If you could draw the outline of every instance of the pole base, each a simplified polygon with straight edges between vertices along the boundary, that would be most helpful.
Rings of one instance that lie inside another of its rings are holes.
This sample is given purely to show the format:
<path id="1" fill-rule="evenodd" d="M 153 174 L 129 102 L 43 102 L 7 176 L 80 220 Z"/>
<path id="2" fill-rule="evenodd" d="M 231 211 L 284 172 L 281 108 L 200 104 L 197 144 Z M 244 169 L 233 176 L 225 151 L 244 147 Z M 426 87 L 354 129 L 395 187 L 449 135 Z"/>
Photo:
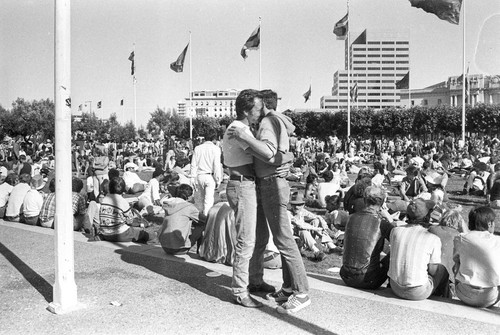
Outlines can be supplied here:
<path id="1" fill-rule="evenodd" d="M 77 302 L 76 304 L 69 306 L 63 306 L 59 304 L 53 302 L 52 301 L 47 308 L 48 311 L 54 314 L 56 314 L 60 315 L 70 313 L 74 311 L 86 308 L 86 305 Z"/>

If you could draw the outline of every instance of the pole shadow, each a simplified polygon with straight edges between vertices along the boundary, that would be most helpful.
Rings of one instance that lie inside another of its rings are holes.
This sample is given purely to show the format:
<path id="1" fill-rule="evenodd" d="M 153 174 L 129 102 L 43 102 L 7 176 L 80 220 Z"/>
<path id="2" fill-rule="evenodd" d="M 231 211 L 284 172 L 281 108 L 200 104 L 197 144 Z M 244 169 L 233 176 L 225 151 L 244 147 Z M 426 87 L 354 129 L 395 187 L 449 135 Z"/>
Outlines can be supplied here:
<path id="1" fill-rule="evenodd" d="M 138 247 L 134 246 L 114 251 L 121 255 L 121 259 L 128 263 L 143 267 L 162 276 L 187 284 L 202 293 L 213 297 L 227 303 L 234 304 L 231 292 L 231 284 L 232 278 L 225 275 L 214 277 L 206 276 L 212 271 L 202 266 L 189 263 L 183 260 L 179 261 L 170 260 L 146 255 L 138 254 Z M 258 310 L 285 321 L 301 329 L 306 333 L 316 334 L 335 335 L 335 333 L 311 323 L 297 318 L 291 315 L 282 315 L 277 313 L 274 307 L 265 305 Z"/>
<path id="2" fill-rule="evenodd" d="M 5 245 L 0 242 L 0 252 L 19 272 L 44 298 L 48 303 L 53 302 L 53 286 L 18 257 L 9 249 Z"/>

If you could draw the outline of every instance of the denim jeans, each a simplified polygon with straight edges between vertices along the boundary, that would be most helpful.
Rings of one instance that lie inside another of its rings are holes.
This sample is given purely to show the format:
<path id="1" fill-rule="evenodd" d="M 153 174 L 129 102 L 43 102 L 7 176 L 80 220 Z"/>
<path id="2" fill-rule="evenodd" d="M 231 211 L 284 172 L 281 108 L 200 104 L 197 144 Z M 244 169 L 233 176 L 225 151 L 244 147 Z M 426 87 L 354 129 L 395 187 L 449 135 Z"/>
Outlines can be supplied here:
<path id="1" fill-rule="evenodd" d="M 235 252 L 233 263 L 233 275 L 231 287 L 235 297 L 243 297 L 248 295 L 247 287 L 249 284 L 249 273 L 250 263 L 254 250 L 256 238 L 257 208 L 256 186 L 254 181 L 236 181 L 230 180 L 227 186 L 226 193 L 230 207 L 234 210 L 236 235 Z"/>
<path id="2" fill-rule="evenodd" d="M 267 221 L 270 229 L 273 235 L 273 240 L 281 255 L 282 265 L 283 287 L 292 289 L 294 293 L 304 294 L 308 293 L 309 286 L 302 258 L 299 250 L 294 238 L 287 212 L 287 205 L 289 201 L 290 192 L 290 188 L 286 179 L 278 177 L 258 178 L 259 203 L 257 224 Z M 266 232 L 267 237 L 269 232 Z"/>

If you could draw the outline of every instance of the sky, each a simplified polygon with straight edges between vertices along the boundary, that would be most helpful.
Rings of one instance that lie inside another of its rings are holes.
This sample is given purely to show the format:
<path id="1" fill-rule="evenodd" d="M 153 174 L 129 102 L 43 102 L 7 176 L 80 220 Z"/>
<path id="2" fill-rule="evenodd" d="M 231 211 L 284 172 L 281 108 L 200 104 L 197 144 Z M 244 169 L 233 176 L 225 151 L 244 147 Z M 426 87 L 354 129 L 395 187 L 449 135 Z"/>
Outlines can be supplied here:
<path id="1" fill-rule="evenodd" d="M 214 90 L 259 88 L 259 53 L 261 53 L 261 88 L 272 88 L 281 98 L 278 109 L 319 108 L 321 96 L 330 95 L 333 82 L 333 74 L 344 66 L 344 42 L 336 39 L 332 31 L 335 24 L 347 11 L 347 0 L 72 0 L 71 5 L 71 86 L 72 112 L 77 114 L 79 104 L 91 106 L 96 115 L 105 118 L 115 112 L 120 123 L 134 119 L 134 90 L 128 57 L 135 47 L 137 126 L 145 125 L 156 108 L 172 108 L 189 96 L 191 78 L 192 90 Z M 466 22 L 466 58 L 470 74 L 500 74 L 500 0 L 465 1 L 459 25 L 451 24 L 410 5 L 409 0 L 350 0 L 349 4 L 351 40 L 365 29 L 372 31 L 407 31 L 410 37 L 410 88 L 424 88 L 462 73 L 462 41 L 464 11 Z M 1 0 L 0 5 L 0 104 L 8 110 L 18 97 L 28 100 L 54 98 L 54 0 Z M 261 51 L 249 51 L 246 61 L 240 56 L 240 49 L 258 24 L 261 17 Z M 177 58 L 189 41 L 191 31 L 191 43 L 182 73 L 174 73 L 169 67 Z M 311 99 L 305 104 L 303 96 L 310 84 L 312 88 Z M 102 109 L 97 109 L 97 101 L 102 101 Z"/>

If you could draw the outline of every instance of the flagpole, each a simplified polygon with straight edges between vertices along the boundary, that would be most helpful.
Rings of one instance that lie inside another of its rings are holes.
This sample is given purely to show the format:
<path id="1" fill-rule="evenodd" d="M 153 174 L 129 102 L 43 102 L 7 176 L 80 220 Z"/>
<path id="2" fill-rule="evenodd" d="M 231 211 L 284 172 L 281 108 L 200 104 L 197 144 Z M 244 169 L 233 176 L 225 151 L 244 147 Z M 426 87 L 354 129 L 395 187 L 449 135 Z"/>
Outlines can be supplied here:
<path id="1" fill-rule="evenodd" d="M 465 74 L 465 58 L 466 56 L 465 51 L 466 37 L 465 33 L 466 29 L 466 22 L 465 3 L 466 1 L 464 0 L 462 4 L 463 12 L 462 11 L 463 31 L 463 68 L 462 75 L 463 73 L 462 94 L 462 141 L 464 146 L 465 144 L 465 126 L 466 120 L 465 107 L 465 85 L 466 81 Z"/>
<path id="2" fill-rule="evenodd" d="M 259 90 L 263 89 L 261 84 L 262 82 L 262 73 L 261 69 L 262 59 L 262 31 L 261 22 L 261 18 L 259 15 L 259 35 L 260 33 L 259 40 Z"/>
<path id="3" fill-rule="evenodd" d="M 190 61 L 190 65 L 189 67 L 190 69 L 189 90 L 190 107 L 189 112 L 190 135 L 190 136 L 191 141 L 193 137 L 192 116 L 193 113 L 192 108 L 192 54 L 191 49 L 192 51 L 191 36 L 191 31 L 189 31 L 189 51 L 190 55 L 189 57 Z"/>
<path id="4" fill-rule="evenodd" d="M 347 136 L 349 139 L 351 132 L 350 122 L 351 116 L 351 108 L 350 101 L 351 97 L 350 88 L 351 85 L 350 80 L 350 33 L 349 4 L 349 0 L 347 0 L 347 54 L 347 69 L 348 85 L 347 90 L 348 94 L 347 105 Z"/>
<path id="5" fill-rule="evenodd" d="M 136 129 L 137 131 L 137 120 L 136 116 L 137 116 L 136 110 L 137 106 L 136 99 L 136 86 L 135 67 L 135 43 L 133 43 L 134 61 L 134 71 L 133 80 L 134 98 L 134 126 Z"/>

